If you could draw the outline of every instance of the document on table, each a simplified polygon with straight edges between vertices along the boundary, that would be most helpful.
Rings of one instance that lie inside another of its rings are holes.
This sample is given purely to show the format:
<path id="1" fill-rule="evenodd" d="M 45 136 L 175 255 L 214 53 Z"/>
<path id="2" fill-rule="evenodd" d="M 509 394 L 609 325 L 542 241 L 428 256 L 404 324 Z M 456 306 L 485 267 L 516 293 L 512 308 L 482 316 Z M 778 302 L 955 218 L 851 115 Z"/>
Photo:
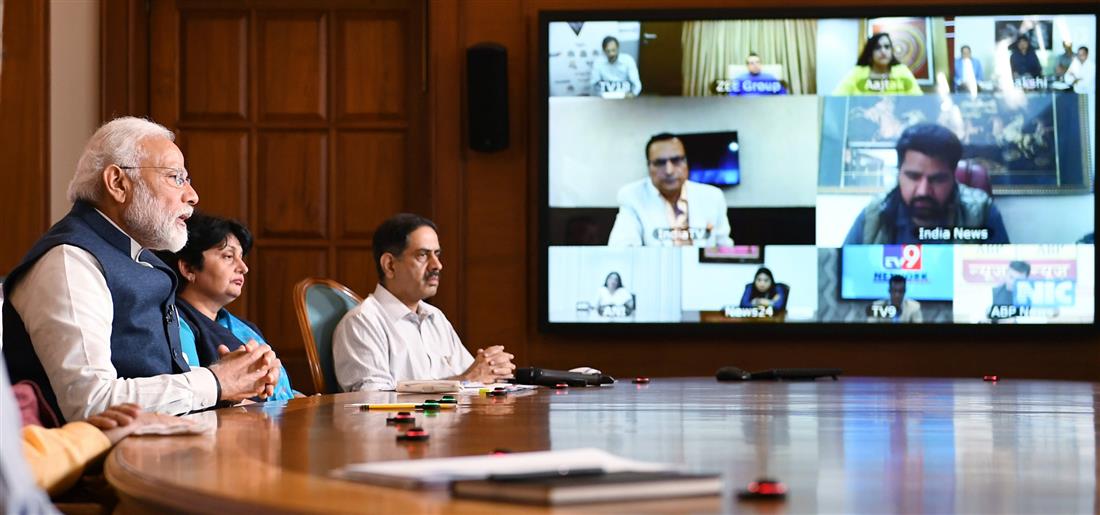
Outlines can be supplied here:
<path id="1" fill-rule="evenodd" d="M 584 448 L 568 450 L 531 452 L 430 459 L 389 461 L 372 463 L 352 464 L 333 471 L 334 475 L 345 479 L 360 480 L 384 485 L 411 488 L 445 486 L 456 480 L 486 479 L 491 476 L 554 473 L 566 475 L 571 471 L 587 471 L 598 469 L 607 473 L 624 472 L 642 472 L 674 470 L 673 466 L 666 464 L 640 461 L 622 458 L 596 448 Z"/>
<path id="2" fill-rule="evenodd" d="M 537 386 L 531 385 L 524 385 L 509 383 L 498 383 L 486 384 L 478 382 L 467 381 L 463 381 L 461 385 L 461 393 L 466 394 L 476 394 L 482 389 L 487 389 L 491 391 L 497 388 L 505 388 L 508 392 L 513 392 L 525 390 L 532 390 L 537 388 Z"/>

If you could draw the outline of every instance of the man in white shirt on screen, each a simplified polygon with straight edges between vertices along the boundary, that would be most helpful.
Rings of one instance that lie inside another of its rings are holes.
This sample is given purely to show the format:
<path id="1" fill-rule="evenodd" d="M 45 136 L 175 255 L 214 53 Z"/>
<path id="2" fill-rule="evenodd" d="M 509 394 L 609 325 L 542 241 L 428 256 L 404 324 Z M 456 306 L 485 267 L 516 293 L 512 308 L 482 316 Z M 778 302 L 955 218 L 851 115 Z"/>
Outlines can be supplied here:
<path id="1" fill-rule="evenodd" d="M 689 170 L 687 156 L 682 141 L 673 134 L 662 133 L 651 137 L 646 147 L 649 176 L 622 187 L 618 193 L 619 211 L 609 237 L 608 246 L 685 246 L 708 247 L 733 245 L 724 193 L 714 186 L 688 181 Z"/>
<path id="2" fill-rule="evenodd" d="M 592 95 L 610 98 L 634 97 L 640 94 L 642 87 L 636 62 L 630 55 L 619 53 L 619 41 L 614 36 L 607 36 L 602 43 L 602 49 L 607 59 L 597 58 L 593 64 L 591 79 Z"/>
<path id="3" fill-rule="evenodd" d="M 335 328 L 333 336 L 333 354 L 336 376 L 342 391 L 393 390 L 399 381 L 448 379 L 474 381 L 488 384 L 512 377 L 514 356 L 498 345 L 478 350 L 475 357 L 465 348 L 453 327 L 440 310 L 423 301 L 436 295 L 442 268 L 440 247 L 435 224 L 428 219 L 412 214 L 398 214 L 383 222 L 373 235 L 373 252 L 379 283 L 373 293 L 358 306 L 347 313 Z"/>
<path id="4" fill-rule="evenodd" d="M 1064 77 L 1065 82 L 1074 88 L 1075 92 L 1081 94 L 1091 93 L 1094 86 L 1096 70 L 1094 62 L 1089 60 L 1089 49 L 1083 45 L 1077 52 L 1077 58 L 1074 59 Z"/>

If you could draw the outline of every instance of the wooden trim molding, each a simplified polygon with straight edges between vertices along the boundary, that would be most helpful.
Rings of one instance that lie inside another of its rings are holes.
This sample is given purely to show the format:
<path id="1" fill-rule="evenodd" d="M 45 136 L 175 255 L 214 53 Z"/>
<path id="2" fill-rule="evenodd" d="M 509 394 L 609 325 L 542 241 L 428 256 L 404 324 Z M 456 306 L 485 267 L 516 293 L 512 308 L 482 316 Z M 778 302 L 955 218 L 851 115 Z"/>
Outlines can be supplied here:
<path id="1" fill-rule="evenodd" d="M 48 227 L 50 218 L 49 135 L 49 2 L 45 0 L 4 2 L 3 24 L 2 65 L 0 72 L 0 146 L 0 160 L 6 172 L 0 174 L 0 189 L 6 201 L 0 201 L 0 220 L 4 221 L 5 242 L 0 248 L 0 277 L 7 274 Z"/>
<path id="2" fill-rule="evenodd" d="M 101 86 L 100 117 L 103 122 L 120 116 L 127 115 L 146 117 L 149 113 L 149 12 L 147 0 L 102 0 L 100 4 Z"/>

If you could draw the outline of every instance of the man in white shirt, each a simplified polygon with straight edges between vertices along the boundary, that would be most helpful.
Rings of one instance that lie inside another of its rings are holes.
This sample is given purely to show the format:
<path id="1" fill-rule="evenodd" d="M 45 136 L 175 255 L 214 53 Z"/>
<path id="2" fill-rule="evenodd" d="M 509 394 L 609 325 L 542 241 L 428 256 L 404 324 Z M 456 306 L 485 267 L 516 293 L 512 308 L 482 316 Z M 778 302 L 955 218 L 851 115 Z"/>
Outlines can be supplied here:
<path id="1" fill-rule="evenodd" d="M 608 36 L 602 41 L 602 46 L 606 59 L 596 59 L 594 63 L 590 82 L 593 96 L 618 97 L 632 97 L 640 94 L 642 87 L 636 62 L 630 55 L 619 53 L 619 41 L 614 36 Z"/>
<path id="2" fill-rule="evenodd" d="M 150 121 L 128 117 L 114 120 L 99 128 L 86 145 L 67 193 L 74 208 L 42 237 L 5 280 L 3 351 L 13 382 L 25 379 L 36 382 L 54 409 L 68 421 L 82 420 L 113 405 L 133 403 L 148 411 L 179 414 L 211 407 L 221 401 L 234 401 L 269 394 L 278 378 L 279 363 L 271 351 L 252 344 L 227 355 L 208 368 L 189 368 L 180 347 L 178 319 L 174 304 L 175 274 L 149 250 L 179 250 L 187 240 L 186 221 L 198 200 L 171 131 Z"/>
<path id="3" fill-rule="evenodd" d="M 474 381 L 488 384 L 512 377 L 514 356 L 498 345 L 478 350 L 475 357 L 465 348 L 453 327 L 440 310 L 423 301 L 436 294 L 442 267 L 440 246 L 434 222 L 414 214 L 398 214 L 382 223 L 374 233 L 373 250 L 379 283 L 373 293 L 358 306 L 347 313 L 333 331 L 333 354 L 336 376 L 342 391 L 379 390 L 394 390 L 398 381 L 448 379 Z"/>
<path id="4" fill-rule="evenodd" d="M 1088 60 L 1089 54 L 1089 49 L 1083 46 L 1078 49 L 1076 60 L 1074 59 L 1064 77 L 1066 83 L 1072 86 L 1075 92 L 1081 94 L 1091 93 L 1094 86 L 1096 72 L 1094 63 Z"/>
<path id="5" fill-rule="evenodd" d="M 618 193 L 619 211 L 609 237 L 608 246 L 685 246 L 708 247 L 733 245 L 724 193 L 714 186 L 688 181 L 689 168 L 685 149 L 681 140 L 668 132 L 652 136 L 646 147 L 649 177 L 624 185 Z"/>

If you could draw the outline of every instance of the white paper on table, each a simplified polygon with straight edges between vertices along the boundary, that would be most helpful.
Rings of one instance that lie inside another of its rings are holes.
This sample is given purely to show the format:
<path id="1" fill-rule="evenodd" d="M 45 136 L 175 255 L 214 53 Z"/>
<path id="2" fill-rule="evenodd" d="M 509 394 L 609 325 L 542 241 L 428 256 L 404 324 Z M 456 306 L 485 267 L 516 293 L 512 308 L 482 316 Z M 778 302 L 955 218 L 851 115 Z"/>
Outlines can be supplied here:
<path id="1" fill-rule="evenodd" d="M 397 382 L 396 392 L 401 393 L 458 393 L 461 389 L 461 385 L 460 381 L 454 380 L 406 380 Z"/>
<path id="2" fill-rule="evenodd" d="M 524 474 L 589 469 L 602 469 L 607 473 L 635 471 L 659 471 L 675 469 L 672 465 L 626 459 L 595 448 L 584 448 L 568 450 L 513 453 L 509 454 L 411 460 L 403 460 L 356 464 L 351 464 L 334 471 L 334 475 L 347 479 L 362 480 L 385 485 L 409 488 L 439 486 L 445 486 L 454 480 L 485 479 L 492 475 Z"/>
<path id="3" fill-rule="evenodd" d="M 462 389 L 460 393 L 465 394 L 476 394 L 482 389 L 494 390 L 499 387 L 505 388 L 507 391 L 512 392 L 526 390 L 532 390 L 538 387 L 534 385 L 525 385 L 509 383 L 498 383 L 486 384 L 477 382 L 464 381 L 461 386 Z"/>
<path id="4" fill-rule="evenodd" d="M 145 435 L 153 436 L 158 435 L 162 436 L 177 435 L 197 435 L 217 432 L 217 416 L 209 411 L 176 418 L 172 422 L 148 424 L 137 429 L 131 434 L 136 436 Z"/>

